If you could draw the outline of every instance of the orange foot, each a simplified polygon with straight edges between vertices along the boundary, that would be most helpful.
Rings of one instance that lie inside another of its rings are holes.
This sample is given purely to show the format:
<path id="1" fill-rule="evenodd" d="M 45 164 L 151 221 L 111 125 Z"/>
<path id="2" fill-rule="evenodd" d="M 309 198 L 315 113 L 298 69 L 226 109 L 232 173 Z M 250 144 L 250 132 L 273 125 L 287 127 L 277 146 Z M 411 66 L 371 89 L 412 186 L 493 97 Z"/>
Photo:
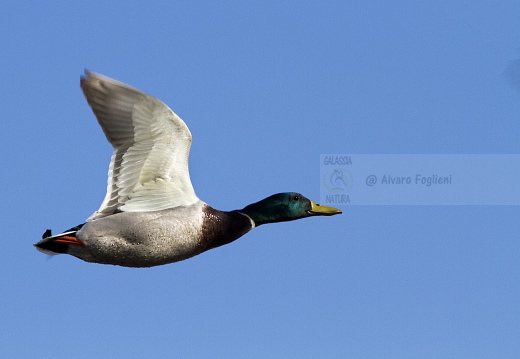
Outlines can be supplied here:
<path id="1" fill-rule="evenodd" d="M 85 243 L 75 237 L 71 236 L 63 236 L 56 239 L 55 242 L 60 243 L 69 244 L 74 245 L 85 246 Z"/>

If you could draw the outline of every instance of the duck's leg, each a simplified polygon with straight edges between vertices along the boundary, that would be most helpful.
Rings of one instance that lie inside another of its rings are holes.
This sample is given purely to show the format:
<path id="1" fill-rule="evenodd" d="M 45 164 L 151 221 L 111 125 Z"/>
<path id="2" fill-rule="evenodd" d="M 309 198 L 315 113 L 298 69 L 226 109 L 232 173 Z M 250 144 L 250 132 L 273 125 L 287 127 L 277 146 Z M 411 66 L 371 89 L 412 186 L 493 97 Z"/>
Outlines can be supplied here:
<path id="1" fill-rule="evenodd" d="M 59 243 L 69 244 L 76 245 L 85 246 L 85 243 L 74 236 L 60 236 L 62 237 L 57 237 L 54 241 L 54 242 Z"/>

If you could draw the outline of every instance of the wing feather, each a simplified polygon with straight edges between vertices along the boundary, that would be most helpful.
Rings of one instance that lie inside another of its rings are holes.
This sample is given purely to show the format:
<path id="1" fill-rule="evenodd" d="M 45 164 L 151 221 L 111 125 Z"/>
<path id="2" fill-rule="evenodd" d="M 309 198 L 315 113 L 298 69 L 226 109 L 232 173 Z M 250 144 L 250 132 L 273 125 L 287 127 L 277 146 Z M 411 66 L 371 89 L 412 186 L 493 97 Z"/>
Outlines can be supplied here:
<path id="1" fill-rule="evenodd" d="M 120 211 L 139 212 L 155 211 L 194 203 L 198 200 L 189 178 L 188 159 L 192 138 L 188 127 L 172 110 L 159 100 L 129 86 L 98 74 L 87 71 L 80 81 L 84 94 L 107 138 L 114 148 L 108 172 L 107 193 L 100 207 L 88 220 L 104 217 Z"/>

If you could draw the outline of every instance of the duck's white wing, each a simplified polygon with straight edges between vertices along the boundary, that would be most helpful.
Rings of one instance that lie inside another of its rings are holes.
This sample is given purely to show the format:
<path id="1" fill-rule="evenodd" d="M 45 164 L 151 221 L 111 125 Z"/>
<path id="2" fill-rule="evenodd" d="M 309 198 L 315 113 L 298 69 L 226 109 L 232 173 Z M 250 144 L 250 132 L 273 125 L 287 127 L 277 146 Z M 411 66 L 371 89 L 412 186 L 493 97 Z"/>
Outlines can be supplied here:
<path id="1" fill-rule="evenodd" d="M 170 108 L 160 101 L 134 88 L 101 75 L 86 71 L 85 76 L 81 78 L 81 84 L 84 94 L 107 138 L 114 148 L 109 168 L 107 192 L 101 207 L 89 217 L 88 221 L 107 216 L 119 211 L 136 212 L 148 212 L 192 204 L 198 200 L 191 183 L 188 168 L 188 159 L 192 138 L 188 127 Z"/>

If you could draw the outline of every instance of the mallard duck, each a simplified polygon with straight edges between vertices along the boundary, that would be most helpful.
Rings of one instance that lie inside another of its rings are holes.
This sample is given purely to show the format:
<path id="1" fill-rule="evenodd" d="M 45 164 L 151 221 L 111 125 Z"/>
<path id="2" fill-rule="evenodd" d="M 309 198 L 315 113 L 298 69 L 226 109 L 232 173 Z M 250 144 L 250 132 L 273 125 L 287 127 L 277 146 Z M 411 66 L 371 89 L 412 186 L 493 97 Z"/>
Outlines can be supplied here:
<path id="1" fill-rule="evenodd" d="M 287 221 L 313 216 L 328 216 L 343 213 L 338 209 L 317 204 L 298 193 L 279 193 L 247 206 L 240 210 L 219 211 L 200 200 L 196 195 L 191 183 L 188 168 L 188 159 L 192 138 L 190 131 L 182 119 L 161 101 L 125 84 L 95 73 L 86 71 L 80 82 L 84 94 L 107 138 L 114 148 L 109 168 L 107 193 L 100 207 L 82 224 L 57 235 L 52 235 L 50 230 L 45 231 L 41 241 L 35 244 L 37 249 L 48 254 L 68 254 L 89 262 L 134 267 L 148 267 L 170 263 L 190 258 L 203 252 L 232 242 L 256 227 L 264 224 Z"/>

